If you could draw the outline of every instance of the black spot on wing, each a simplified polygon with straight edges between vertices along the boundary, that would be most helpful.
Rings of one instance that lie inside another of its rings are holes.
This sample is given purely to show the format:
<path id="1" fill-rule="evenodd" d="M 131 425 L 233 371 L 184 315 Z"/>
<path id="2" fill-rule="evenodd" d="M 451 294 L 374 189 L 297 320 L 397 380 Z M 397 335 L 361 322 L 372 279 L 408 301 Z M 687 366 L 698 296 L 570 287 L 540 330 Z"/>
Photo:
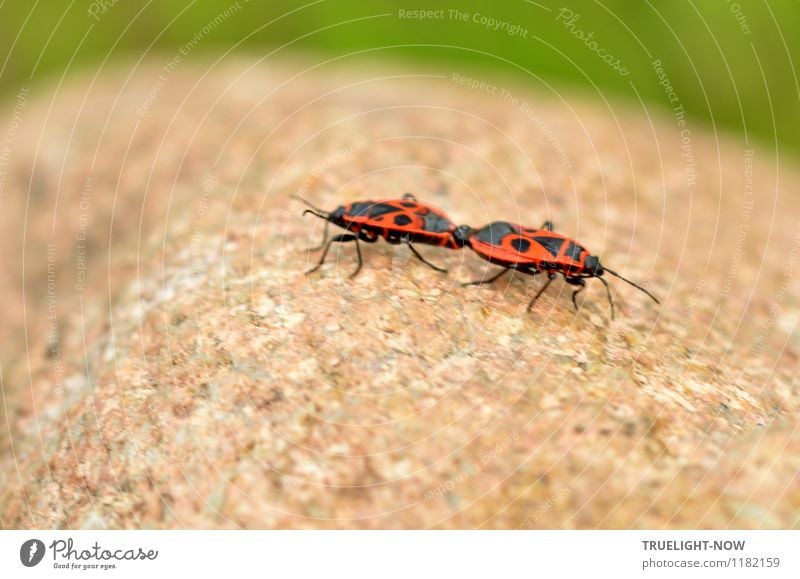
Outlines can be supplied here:
<path id="1" fill-rule="evenodd" d="M 493 245 L 500 245 L 504 236 L 511 234 L 517 234 L 517 232 L 508 222 L 494 222 L 477 231 L 475 237 L 482 242 Z"/>
<path id="2" fill-rule="evenodd" d="M 524 253 L 528 251 L 531 245 L 530 241 L 523 238 L 519 237 L 514 239 L 510 241 L 511 246 L 520 253 Z"/>
<path id="3" fill-rule="evenodd" d="M 565 253 L 565 255 L 575 261 L 580 261 L 581 255 L 584 249 L 573 242 L 570 242 L 568 247 Z"/>
<path id="4" fill-rule="evenodd" d="M 373 207 L 373 203 L 363 202 L 354 202 L 349 206 L 348 210 L 350 214 L 354 217 L 369 216 L 371 208 Z"/>
<path id="5" fill-rule="evenodd" d="M 376 203 L 371 206 L 369 212 L 369 216 L 374 218 L 383 215 L 399 211 L 398 207 L 394 205 L 382 203 Z"/>
<path id="6" fill-rule="evenodd" d="M 399 226 L 405 226 L 411 223 L 412 219 L 407 215 L 402 213 L 394 217 L 394 223 Z"/>
<path id="7" fill-rule="evenodd" d="M 424 230 L 435 233 L 443 233 L 452 231 L 454 228 L 454 224 L 447 219 L 433 212 L 430 212 L 424 215 Z"/>
<path id="8" fill-rule="evenodd" d="M 560 250 L 565 240 L 556 237 L 534 236 L 533 239 L 547 250 L 552 256 L 557 257 Z"/>

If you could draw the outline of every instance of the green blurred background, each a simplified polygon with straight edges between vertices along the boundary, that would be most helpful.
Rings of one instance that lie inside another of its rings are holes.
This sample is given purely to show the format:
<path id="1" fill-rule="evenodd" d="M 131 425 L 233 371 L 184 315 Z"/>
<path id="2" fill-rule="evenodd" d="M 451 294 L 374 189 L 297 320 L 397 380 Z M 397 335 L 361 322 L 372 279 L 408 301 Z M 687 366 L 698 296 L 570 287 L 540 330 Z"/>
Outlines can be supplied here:
<path id="1" fill-rule="evenodd" d="M 308 3 L 279 0 L 261 4 L 253 0 L 152 0 L 144 3 L 131 0 L 3 1 L 0 5 L 0 96 L 10 98 L 18 89 L 54 81 L 75 71 L 114 67 L 120 58 L 128 63 L 148 54 L 165 62 L 211 21 L 218 22 L 191 53 L 191 59 L 222 53 L 229 48 L 261 56 L 276 48 L 279 54 L 302 50 L 324 58 L 386 46 L 354 58 L 381 59 L 415 63 L 433 61 L 456 64 L 461 71 L 470 68 L 490 81 L 493 74 L 530 80 L 536 77 L 554 85 L 612 99 L 641 100 L 669 111 L 670 104 L 651 62 L 659 58 L 681 102 L 691 119 L 797 158 L 800 151 L 800 87 L 794 63 L 800 59 L 800 1 L 710 0 L 683 1 L 626 0 L 554 2 L 521 0 L 460 2 L 393 2 L 324 0 Z M 399 10 L 457 8 L 470 16 L 466 21 L 449 17 L 418 20 L 399 18 Z M 586 33 L 630 72 L 624 76 L 607 64 L 576 35 L 576 29 Z M 527 34 L 493 30 L 471 18 L 476 14 L 521 27 Z M 578 16 L 569 29 L 557 16 L 563 6 Z M 220 21 L 217 16 L 234 5 L 234 13 Z"/>

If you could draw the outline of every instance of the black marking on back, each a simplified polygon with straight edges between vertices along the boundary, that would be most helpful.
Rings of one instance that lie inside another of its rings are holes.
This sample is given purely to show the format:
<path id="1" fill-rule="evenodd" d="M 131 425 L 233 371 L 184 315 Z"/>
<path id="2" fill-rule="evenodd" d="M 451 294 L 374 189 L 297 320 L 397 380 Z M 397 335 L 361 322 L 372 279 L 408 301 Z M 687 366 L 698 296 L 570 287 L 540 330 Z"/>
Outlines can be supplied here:
<path id="1" fill-rule="evenodd" d="M 390 213 L 397 212 L 399 211 L 398 207 L 394 205 L 382 203 L 377 203 L 372 205 L 369 211 L 369 217 L 373 218 Z"/>
<path id="2" fill-rule="evenodd" d="M 521 237 L 517 237 L 510 242 L 511 246 L 520 253 L 524 253 L 528 251 L 531 245 L 530 241 Z"/>
<path id="3" fill-rule="evenodd" d="M 452 231 L 454 228 L 454 224 L 447 219 L 433 212 L 430 212 L 424 215 L 424 229 L 427 231 L 437 233 L 444 233 Z"/>
<path id="4" fill-rule="evenodd" d="M 566 257 L 573 259 L 575 261 L 580 261 L 581 255 L 584 249 L 573 242 L 570 242 L 568 247 L 565 253 Z"/>
<path id="5" fill-rule="evenodd" d="M 355 217 L 368 216 L 370 215 L 373 204 L 368 202 L 353 202 L 349 208 L 351 216 Z"/>
<path id="6" fill-rule="evenodd" d="M 504 237 L 510 234 L 515 234 L 519 233 L 507 222 L 495 222 L 486 226 L 478 231 L 474 236 L 480 241 L 492 245 L 500 245 Z"/>
<path id="7" fill-rule="evenodd" d="M 404 226 L 409 224 L 413 221 L 407 214 L 402 213 L 394 217 L 394 223 L 399 226 Z"/>
<path id="8" fill-rule="evenodd" d="M 532 238 L 538 243 L 544 247 L 552 256 L 557 257 L 560 249 L 562 246 L 564 241 L 563 239 L 552 237 L 536 236 Z"/>

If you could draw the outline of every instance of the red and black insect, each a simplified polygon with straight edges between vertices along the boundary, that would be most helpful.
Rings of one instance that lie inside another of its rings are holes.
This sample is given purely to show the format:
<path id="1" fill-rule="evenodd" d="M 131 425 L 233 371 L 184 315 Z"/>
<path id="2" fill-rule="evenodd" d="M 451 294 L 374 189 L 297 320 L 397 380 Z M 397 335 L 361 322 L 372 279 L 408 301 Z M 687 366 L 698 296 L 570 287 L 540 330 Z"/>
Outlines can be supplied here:
<path id="1" fill-rule="evenodd" d="M 374 201 L 359 201 L 338 207 L 330 212 L 319 209 L 300 197 L 293 196 L 310 207 L 303 214 L 310 213 L 326 221 L 322 243 L 311 250 L 324 249 L 318 264 L 306 273 L 312 273 L 322 266 L 332 243 L 356 242 L 358 266 L 350 277 L 356 276 L 362 266 L 362 259 L 359 241 L 371 243 L 382 237 L 391 244 L 406 244 L 416 257 L 431 268 L 443 273 L 448 271 L 427 261 L 415 248 L 413 243 L 417 243 L 457 249 L 463 246 L 456 240 L 462 238 L 470 228 L 464 226 L 457 228 L 444 213 L 418 200 L 412 195 L 408 193 L 401 199 Z M 328 223 L 332 223 L 348 231 L 328 239 Z M 461 233 L 456 236 L 456 229 L 461 229 Z"/>
<path id="2" fill-rule="evenodd" d="M 573 306 L 578 309 L 576 297 L 585 287 L 587 278 L 597 278 L 605 285 L 613 320 L 615 309 L 609 286 L 602 276 L 607 273 L 619 278 L 648 295 L 655 303 L 661 303 L 648 290 L 602 265 L 598 257 L 590 254 L 586 249 L 573 240 L 554 231 L 551 221 L 546 221 L 540 229 L 530 228 L 501 221 L 492 223 L 477 230 L 469 230 L 465 236 L 463 228 L 455 228 L 454 235 L 456 244 L 468 245 L 482 258 L 504 268 L 496 275 L 488 279 L 470 282 L 463 285 L 478 285 L 495 281 L 510 270 L 514 270 L 531 275 L 543 272 L 548 274 L 548 280 L 528 304 L 528 311 L 558 274 L 562 275 L 566 283 L 578 287 L 572 294 Z"/>

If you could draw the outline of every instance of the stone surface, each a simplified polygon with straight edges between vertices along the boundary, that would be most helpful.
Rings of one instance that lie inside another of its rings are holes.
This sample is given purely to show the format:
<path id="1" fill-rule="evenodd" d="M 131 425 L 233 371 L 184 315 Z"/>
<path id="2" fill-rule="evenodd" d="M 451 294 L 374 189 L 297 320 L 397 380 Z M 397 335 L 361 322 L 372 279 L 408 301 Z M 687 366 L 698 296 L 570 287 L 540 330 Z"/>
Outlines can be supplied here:
<path id="1" fill-rule="evenodd" d="M 517 102 L 455 83 L 450 71 L 341 68 L 310 71 L 304 61 L 269 64 L 238 60 L 207 67 L 184 65 L 166 75 L 158 62 L 129 71 L 73 78 L 62 87 L 35 86 L 23 99 L 0 204 L 3 320 L 0 330 L 5 425 L 0 443 L 0 523 L 2 527 L 115 528 L 783 528 L 800 526 L 800 438 L 798 434 L 798 254 L 800 250 L 798 175 L 758 146 L 723 139 L 709 128 L 628 106 L 603 106 L 569 95 L 540 92 L 495 79 Z M 630 278 L 642 281 L 664 301 L 659 308 L 632 288 L 612 279 L 619 315 L 611 323 L 602 284 L 590 282 L 578 314 L 571 309 L 570 289 L 556 282 L 529 315 L 524 306 L 542 281 L 518 276 L 490 286 L 463 288 L 460 283 L 495 271 L 469 252 L 421 248 L 428 258 L 451 269 L 446 277 L 427 268 L 402 249 L 382 243 L 364 246 L 365 268 L 353 281 L 354 247 L 338 247 L 317 275 L 305 276 L 323 227 L 289 197 L 297 193 L 328 209 L 346 200 L 400 196 L 405 190 L 446 209 L 457 222 L 480 225 L 499 218 L 538 226 L 547 217 Z"/>

